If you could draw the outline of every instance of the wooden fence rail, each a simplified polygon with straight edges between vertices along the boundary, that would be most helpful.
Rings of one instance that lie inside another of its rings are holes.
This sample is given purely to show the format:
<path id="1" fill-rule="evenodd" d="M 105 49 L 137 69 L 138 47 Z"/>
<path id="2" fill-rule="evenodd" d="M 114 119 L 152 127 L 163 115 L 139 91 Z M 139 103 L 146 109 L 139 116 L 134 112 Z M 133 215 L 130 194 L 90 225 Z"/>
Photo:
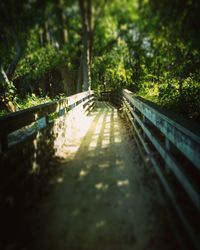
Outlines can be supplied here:
<path id="1" fill-rule="evenodd" d="M 121 103 L 131 125 L 134 129 L 136 135 L 144 149 L 158 176 L 184 226 L 197 249 L 200 249 L 200 228 L 199 228 L 200 214 L 200 128 L 192 123 L 179 118 L 155 105 L 140 98 L 134 97 L 133 93 L 124 89 L 121 95 L 114 93 L 103 93 L 101 97 L 106 100 L 111 100 L 116 104 Z M 9 136 L 19 130 L 27 126 L 32 126 L 40 129 L 39 121 L 43 120 L 42 128 L 47 127 L 51 127 L 52 122 L 57 118 L 65 115 L 69 111 L 80 105 L 86 110 L 92 108 L 94 101 L 94 95 L 92 91 L 88 91 L 69 97 L 65 99 L 44 104 L 8 115 L 4 117 L 0 118 L 0 157 L 4 165 L 2 168 L 2 178 L 3 182 L 0 189 L 3 193 L 5 189 L 13 180 L 13 178 L 3 181 L 5 174 L 13 176 L 14 166 L 18 163 L 8 156 L 13 155 L 12 147 L 9 143 Z M 18 149 L 17 153 L 19 162 L 29 156 L 34 148 L 34 143 L 27 143 L 22 149 Z M 48 142 L 47 139 L 44 146 L 41 145 L 44 139 L 52 137 L 48 135 L 49 130 L 41 139 L 41 144 L 38 143 L 41 147 L 38 157 L 39 160 L 47 150 Z M 30 158 L 30 162 L 26 162 L 24 169 L 31 169 L 33 164 L 34 154 Z M 12 186 L 12 190 L 6 191 L 4 196 L 13 194 L 13 190 L 19 186 L 18 181 Z M 12 166 L 11 171 L 5 164 L 9 159 Z M 25 171 L 22 174 L 29 176 Z M 21 190 L 26 185 L 22 185 Z M 36 146 L 35 150 L 39 151 Z M 3 203 L 3 195 L 1 199 Z M 48 156 L 46 161 L 48 162 Z"/>
<path id="2" fill-rule="evenodd" d="M 68 111 L 72 109 L 81 103 L 86 106 L 94 97 L 93 91 L 86 91 L 60 100 L 58 101 L 54 101 L 43 104 L 10 114 L 0 118 L 0 152 L 3 152 L 7 150 L 9 145 L 8 140 L 8 135 L 13 132 L 31 124 L 36 123 L 40 118 L 45 118 L 45 127 L 51 121 L 50 117 L 53 113 L 54 115 L 53 121 L 57 117 L 65 115 Z"/>
<path id="3" fill-rule="evenodd" d="M 44 104 L 24 110 L 16 112 L 0 118 L 0 220 L 2 229 L 0 239 L 0 249 L 7 249 L 7 246 L 18 239 L 18 229 L 24 215 L 24 211 L 31 208 L 34 203 L 41 194 L 47 184 L 50 177 L 56 174 L 58 161 L 62 158 L 62 151 L 66 144 L 66 141 L 70 140 L 70 133 L 74 133 L 80 128 L 80 118 L 84 118 L 93 107 L 95 101 L 93 91 L 88 91 L 65 98 L 65 99 Z"/>
<path id="4" fill-rule="evenodd" d="M 200 220 L 200 130 L 197 125 L 179 118 L 162 109 L 157 106 L 138 97 L 134 97 L 133 93 L 127 90 L 123 90 L 121 97 L 123 108 L 129 120 L 134 128 L 135 134 L 139 140 L 147 154 L 150 161 L 154 167 L 157 174 L 171 200 L 174 207 L 192 240 L 197 250 L 200 249 L 200 229 L 196 222 Z"/>

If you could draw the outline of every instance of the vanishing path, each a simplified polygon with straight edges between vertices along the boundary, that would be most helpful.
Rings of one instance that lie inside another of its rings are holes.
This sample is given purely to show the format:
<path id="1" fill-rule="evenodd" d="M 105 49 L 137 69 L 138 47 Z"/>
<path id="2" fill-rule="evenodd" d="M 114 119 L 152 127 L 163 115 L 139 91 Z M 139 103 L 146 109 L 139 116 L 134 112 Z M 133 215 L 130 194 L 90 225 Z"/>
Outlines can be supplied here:
<path id="1" fill-rule="evenodd" d="M 80 122 L 79 126 L 73 132 L 70 141 L 66 142 L 66 145 L 60 153 L 63 159 L 59 162 L 63 167 L 63 171 L 52 181 L 53 191 L 45 197 L 38 207 L 32 219 L 33 221 L 31 225 L 34 233 L 30 241 L 33 249 L 42 250 L 83 250 L 87 249 L 94 250 L 127 250 L 131 249 L 138 250 L 153 250 L 176 249 L 173 245 L 173 239 L 166 220 L 162 200 L 160 197 L 155 175 L 146 183 L 144 166 L 139 156 L 138 150 L 128 134 L 127 129 L 123 121 L 119 116 L 117 110 L 108 104 L 101 103 L 94 113 Z"/>

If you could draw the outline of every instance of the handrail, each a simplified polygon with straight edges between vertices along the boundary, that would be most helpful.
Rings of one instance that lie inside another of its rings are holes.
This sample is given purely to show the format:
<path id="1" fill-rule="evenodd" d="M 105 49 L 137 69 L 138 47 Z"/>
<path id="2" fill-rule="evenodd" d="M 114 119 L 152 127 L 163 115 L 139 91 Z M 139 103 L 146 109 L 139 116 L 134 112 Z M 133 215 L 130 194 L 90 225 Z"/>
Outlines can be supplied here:
<path id="1" fill-rule="evenodd" d="M 53 113 L 59 113 L 59 117 L 65 114 L 68 110 L 72 109 L 76 106 L 85 101 L 92 96 L 94 92 L 92 91 L 84 91 L 86 92 L 79 93 L 62 99 L 57 101 L 54 101 L 39 105 L 19 111 L 12 113 L 2 117 L 0 117 L 0 135 L 1 151 L 3 151 L 7 150 L 8 146 L 8 142 L 7 138 L 9 134 L 21 128 L 31 124 L 32 123 L 37 121 L 43 117 L 45 117 L 46 123 L 47 125 L 49 116 Z"/>
<path id="2" fill-rule="evenodd" d="M 136 134 L 144 149 L 149 156 L 149 158 L 157 173 L 178 214 L 197 249 L 200 249 L 200 242 L 193 227 L 188 219 L 183 206 L 177 201 L 176 194 L 176 190 L 172 188 L 172 185 L 166 176 L 172 174 L 184 191 L 190 200 L 192 205 L 199 215 L 200 209 L 200 186 L 193 179 L 195 173 L 195 178 L 200 179 L 200 129 L 194 124 L 189 125 L 179 119 L 172 114 L 162 109 L 156 105 L 142 99 L 134 96 L 133 93 L 127 90 L 123 90 L 121 95 L 123 108 L 128 118 L 134 128 Z M 191 176 L 185 168 L 193 173 Z M 179 154 L 180 159 L 176 158 L 176 154 Z M 187 163 L 187 167 L 185 167 L 184 161 Z"/>
<path id="3" fill-rule="evenodd" d="M 157 110 L 154 106 L 154 108 L 142 101 L 142 100 L 135 97 L 131 97 L 131 95 L 130 91 L 126 90 L 124 90 L 124 96 L 148 119 L 175 145 L 190 161 L 192 161 L 195 166 L 200 170 L 200 132 L 198 131 L 195 132 L 188 129 L 181 124 L 176 121 L 176 120 L 169 118 L 167 114 L 165 114 L 159 110 Z"/>

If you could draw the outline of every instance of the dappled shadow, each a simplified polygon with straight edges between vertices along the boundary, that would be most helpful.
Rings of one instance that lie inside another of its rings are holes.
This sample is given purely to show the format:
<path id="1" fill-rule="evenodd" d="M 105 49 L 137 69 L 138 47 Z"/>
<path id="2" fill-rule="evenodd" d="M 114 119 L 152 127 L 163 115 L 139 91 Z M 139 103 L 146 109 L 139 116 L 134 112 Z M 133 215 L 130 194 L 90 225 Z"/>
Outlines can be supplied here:
<path id="1" fill-rule="evenodd" d="M 34 206 L 34 205 L 40 198 L 45 189 L 45 187 L 48 181 L 58 170 L 58 165 L 57 163 L 59 158 L 56 155 L 55 140 L 58 134 L 55 128 L 55 122 L 53 122 L 46 127 L 42 126 L 40 130 L 35 129 L 35 130 L 28 128 L 29 134 L 27 133 L 27 129 L 24 128 L 22 139 L 22 134 L 19 142 L 14 143 L 6 152 L 0 155 L 0 163 L 1 167 L 0 176 L 1 181 L 0 188 L 0 216 L 1 226 L 0 245 L 0 249 L 21 249 L 21 244 L 24 240 L 24 233 L 27 229 L 26 218 L 27 215 Z"/>
<path id="2" fill-rule="evenodd" d="M 3 134 L 1 130 L 1 135 L 5 136 L 7 142 L 0 145 L 0 181 L 0 219 L 1 223 L 0 244 L 0 249 L 22 249 L 26 243 L 26 232 L 29 231 L 29 216 L 31 216 L 30 210 L 34 210 L 36 205 L 41 200 L 41 196 L 48 191 L 49 184 L 49 180 L 56 175 L 61 165 L 62 154 L 60 152 L 65 142 L 69 141 L 70 133 L 78 124 L 81 118 L 86 117 L 86 113 L 90 112 L 94 104 L 92 95 L 88 95 L 85 93 L 81 93 L 77 96 L 72 96 L 67 99 L 68 105 L 66 109 L 66 100 L 62 100 L 37 106 L 8 116 L 1 120 L 1 128 L 5 129 Z"/>
<path id="3" fill-rule="evenodd" d="M 130 192 L 129 177 L 125 162 L 121 155 L 122 154 L 120 144 L 122 139 L 119 129 L 119 119 L 116 109 L 106 106 L 102 111 L 94 113 L 94 118 L 90 128 L 81 143 L 73 159 L 65 162 L 65 171 L 57 180 L 61 183 L 59 191 L 49 205 L 52 209 L 53 214 L 49 220 L 47 228 L 42 228 L 43 231 L 38 233 L 41 237 L 36 248 L 45 249 L 81 249 L 111 249 L 117 247 L 121 249 L 131 249 L 135 241 L 133 222 L 131 219 L 131 208 L 132 200 Z"/>
<path id="4" fill-rule="evenodd" d="M 148 249 L 160 249 L 159 241 L 149 244 L 153 237 L 156 238 L 158 230 L 153 222 L 155 216 L 149 214 L 150 199 L 149 194 L 140 184 L 140 175 L 138 171 L 138 167 L 141 163 L 135 162 L 139 159 L 133 153 L 128 151 L 131 149 L 121 127 L 121 122 L 117 113 L 117 110 L 107 104 L 99 104 L 99 110 L 93 113 L 93 120 L 89 129 L 83 138 L 76 150 L 72 152 L 72 156 L 67 157 L 62 163 L 65 170 L 57 176 L 53 183 L 54 187 L 54 192 L 46 198 L 44 202 L 39 205 L 38 210 L 35 214 L 30 223 L 34 221 L 32 232 L 30 233 L 29 246 L 32 249 L 94 249 L 142 249 L 146 246 L 151 247 Z M 169 245 L 165 243 L 161 249 L 169 249 Z M 71 150 L 66 145 L 66 149 Z"/>
<path id="5" fill-rule="evenodd" d="M 133 249 L 137 250 L 146 249 L 158 250 L 173 249 L 170 238 L 163 233 L 163 223 L 157 223 L 158 218 L 152 211 L 152 196 L 157 199 L 155 188 L 151 190 L 142 183 L 143 172 L 142 163 L 139 159 L 138 152 L 115 108 L 107 103 L 100 102 L 96 110 L 86 117 L 80 109 L 74 110 L 71 116 L 60 118 L 55 122 L 31 135 L 20 144 L 12 147 L 1 159 L 2 166 L 1 173 L 5 178 L 5 183 L 8 183 L 1 199 L 1 207 L 0 216 L 2 228 L 1 249 L 36 249 L 40 250 L 47 249 L 51 250 L 78 249 L 121 249 L 126 250 Z"/>

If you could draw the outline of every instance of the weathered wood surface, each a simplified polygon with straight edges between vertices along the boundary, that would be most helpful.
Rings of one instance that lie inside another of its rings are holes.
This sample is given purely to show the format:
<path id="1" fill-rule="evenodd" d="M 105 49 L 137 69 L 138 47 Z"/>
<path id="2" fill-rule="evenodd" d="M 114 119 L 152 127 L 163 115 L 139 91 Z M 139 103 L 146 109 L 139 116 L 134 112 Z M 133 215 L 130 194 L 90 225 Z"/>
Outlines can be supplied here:
<path id="1" fill-rule="evenodd" d="M 37 121 L 43 117 L 45 117 L 45 118 L 48 124 L 48 116 L 52 114 L 57 113 L 56 117 L 62 116 L 75 107 L 81 103 L 87 105 L 87 103 L 91 102 L 93 97 L 93 91 L 86 91 L 66 98 L 58 101 L 55 101 L 47 103 L 33 107 L 20 111 L 10 114 L 0 118 L 0 129 L 1 147 L 1 151 L 7 150 L 8 146 L 7 143 L 8 145 L 7 135 L 13 132 L 31 124 Z"/>
<path id="2" fill-rule="evenodd" d="M 22 213 L 21 209 L 29 204 L 39 196 L 48 179 L 58 171 L 56 165 L 61 152 L 66 142 L 70 137 L 72 133 L 76 133 L 74 126 L 74 122 L 78 127 L 82 126 L 81 121 L 82 117 L 84 118 L 93 107 L 95 101 L 93 91 L 87 91 L 67 98 L 62 100 L 48 103 L 11 114 L 0 119 L 1 152 L 0 157 L 0 219 L 4 234 L 3 241 L 9 240 L 13 237 L 8 232 L 18 230 L 8 228 L 14 224 L 13 217 L 17 218 L 16 211 Z M 0 249 L 2 246 L 3 242 L 0 242 Z"/>
<path id="3" fill-rule="evenodd" d="M 191 222 L 184 211 L 186 207 L 190 207 L 190 210 L 195 214 L 196 218 L 199 218 L 200 206 L 200 188 L 198 180 L 200 180 L 200 130 L 198 126 L 190 121 L 186 121 L 162 109 L 156 105 L 137 97 L 134 97 L 133 93 L 127 90 L 123 90 L 122 96 L 123 108 L 137 135 L 141 143 L 157 173 L 167 193 L 171 199 L 173 205 L 192 240 L 198 250 L 200 246 L 200 242 L 198 237 L 199 231 L 194 225 L 195 221 Z M 179 204 L 180 199 L 176 198 L 180 195 L 176 193 L 176 189 L 166 176 L 174 176 L 191 201 L 191 206 L 188 200 L 186 204 Z M 180 157 L 176 158 L 177 151 Z M 163 160 L 159 161 L 159 156 Z M 169 171 L 166 171 L 166 166 Z M 154 151 L 152 148 L 153 145 Z"/>
<path id="4" fill-rule="evenodd" d="M 137 114 L 130 110 L 131 113 L 138 123 L 150 140 L 162 157 L 165 161 L 166 163 L 177 178 L 192 200 L 198 209 L 200 209 L 200 198 L 199 193 L 195 188 L 193 185 L 191 180 L 186 176 L 185 175 L 181 168 L 180 164 L 176 161 L 170 153 L 156 138 L 152 132 L 142 121 Z"/>
<path id="5" fill-rule="evenodd" d="M 109 91 L 103 91 L 105 92 L 101 92 L 100 95 L 100 100 L 103 101 L 110 101 L 111 96 L 111 92 Z"/>
<path id="6" fill-rule="evenodd" d="M 51 171 L 53 162 L 55 161 L 57 154 L 64 144 L 66 139 L 70 134 L 73 123 L 76 119 L 80 119 L 79 115 L 85 115 L 93 108 L 94 102 L 94 96 L 92 91 L 91 91 L 78 94 L 56 102 L 52 102 L 31 108 L 11 114 L 0 119 L 1 139 L 1 143 L 0 164 L 1 168 L 0 173 L 0 204 L 5 204 L 8 197 L 14 202 L 25 193 L 31 193 L 33 190 L 33 197 L 35 190 L 30 189 L 37 189 L 40 185 L 41 180 Z"/>
<path id="7" fill-rule="evenodd" d="M 130 92 L 124 89 L 124 94 L 129 101 L 154 125 L 183 153 L 200 171 L 200 126 L 198 131 L 196 128 L 196 125 L 193 125 L 194 129 L 190 130 L 182 124 L 177 122 L 175 119 L 171 119 L 164 111 L 159 110 L 155 106 L 153 107 L 147 104 L 141 100 L 137 98 L 132 98 Z M 190 128 L 193 126 L 191 124 Z"/>

